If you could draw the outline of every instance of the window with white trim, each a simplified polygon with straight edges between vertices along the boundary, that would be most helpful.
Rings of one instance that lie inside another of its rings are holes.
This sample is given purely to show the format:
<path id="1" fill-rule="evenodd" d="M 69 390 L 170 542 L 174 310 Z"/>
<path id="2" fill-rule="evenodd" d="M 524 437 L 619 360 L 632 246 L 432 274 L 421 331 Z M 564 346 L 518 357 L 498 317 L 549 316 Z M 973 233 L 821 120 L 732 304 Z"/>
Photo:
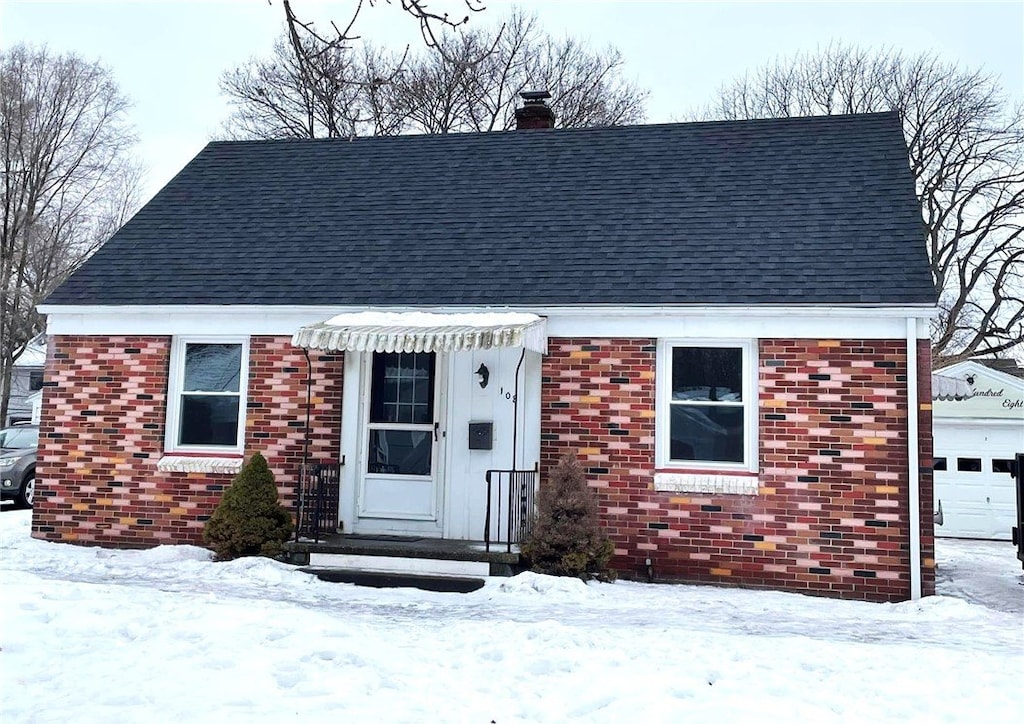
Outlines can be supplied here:
<path id="1" fill-rule="evenodd" d="M 166 448 L 170 451 L 241 453 L 243 449 L 248 358 L 248 347 L 246 338 L 222 338 L 180 337 L 175 339 L 171 355 Z"/>
<path id="2" fill-rule="evenodd" d="M 719 468 L 725 470 L 756 470 L 757 409 L 756 404 L 756 369 L 752 342 L 696 341 L 677 342 L 665 340 L 658 347 L 658 414 L 657 419 L 658 467 Z"/>

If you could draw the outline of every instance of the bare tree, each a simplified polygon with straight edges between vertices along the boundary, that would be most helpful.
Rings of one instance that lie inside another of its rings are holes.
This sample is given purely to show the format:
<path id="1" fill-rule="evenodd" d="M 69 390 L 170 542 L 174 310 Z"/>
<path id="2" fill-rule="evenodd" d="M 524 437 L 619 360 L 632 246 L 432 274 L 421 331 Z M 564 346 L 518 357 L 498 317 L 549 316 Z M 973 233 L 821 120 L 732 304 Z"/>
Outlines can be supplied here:
<path id="1" fill-rule="evenodd" d="M 0 163 L 3 168 L 0 241 L 0 418 L 5 420 L 13 362 L 32 338 L 44 329 L 44 321 L 34 308 L 127 219 L 137 206 L 138 166 L 127 156 L 134 141 L 125 121 L 128 104 L 106 68 L 71 55 L 52 55 L 46 50 L 20 45 L 0 52 Z"/>
<path id="2" fill-rule="evenodd" d="M 486 9 L 482 0 L 441 0 L 442 4 L 448 2 L 453 10 L 457 9 L 467 13 L 454 15 L 445 11 L 437 12 L 424 0 L 384 0 L 383 4 L 397 7 L 416 22 L 425 45 L 429 49 L 443 51 L 440 41 L 444 31 L 462 27 L 469 22 L 471 14 L 481 12 Z M 360 38 L 354 34 L 354 28 L 364 5 L 364 0 L 357 0 L 344 30 L 332 21 L 330 32 L 320 32 L 312 22 L 302 21 L 294 11 L 290 0 L 282 0 L 286 26 L 286 34 L 300 60 L 311 50 L 315 53 L 318 47 L 335 48 L 348 47 L 351 42 Z M 366 4 L 373 6 L 379 4 L 379 0 L 365 0 Z M 304 41 L 310 38 L 317 40 L 314 45 L 306 45 Z"/>
<path id="3" fill-rule="evenodd" d="M 422 54 L 412 59 L 393 82 L 396 112 L 407 119 L 410 131 L 435 133 L 504 130 L 514 127 L 514 112 L 521 91 L 535 89 L 550 91 L 558 128 L 631 124 L 644 120 L 647 94 L 623 76 L 624 62 L 620 52 L 613 47 L 598 51 L 573 38 L 556 39 L 540 30 L 536 17 L 515 10 L 500 27 L 468 30 L 457 36 L 438 41 L 444 53 Z"/>
<path id="4" fill-rule="evenodd" d="M 299 18 L 289 0 L 282 0 L 286 30 L 268 59 L 251 59 L 248 64 L 222 76 L 221 87 L 237 107 L 226 124 L 227 136 L 237 138 L 332 137 L 394 132 L 402 125 L 387 105 L 388 94 L 380 90 L 399 73 L 409 48 L 397 59 L 367 46 L 361 55 L 356 50 L 355 26 L 364 6 L 364 0 L 356 0 L 347 24 L 342 28 L 332 21 L 327 32 Z M 422 0 L 384 0 L 386 5 L 397 5 L 405 15 L 416 21 L 427 48 L 444 52 L 439 43 L 443 30 L 459 28 L 469 22 L 469 14 L 455 19 L 446 12 L 437 13 Z M 479 0 L 450 0 L 469 13 L 480 12 L 485 8 Z M 375 5 L 375 0 L 366 0 L 366 4 Z"/>
<path id="5" fill-rule="evenodd" d="M 279 38 L 269 58 L 252 58 L 244 65 L 222 74 L 220 81 L 221 88 L 235 108 L 225 125 L 228 135 L 234 138 L 312 138 L 356 135 L 362 121 L 360 77 L 363 69 L 348 48 L 325 47 L 319 52 L 308 52 L 304 61 L 297 56 L 287 38 Z M 317 41 L 308 37 L 300 42 L 310 47 Z"/>
<path id="6" fill-rule="evenodd" d="M 614 47 L 598 52 L 571 38 L 557 40 L 539 30 L 537 18 L 517 11 L 497 27 L 473 29 L 435 39 L 436 49 L 402 56 L 365 44 L 360 55 L 350 48 L 326 45 L 308 36 L 301 41 L 312 46 L 303 52 L 318 69 L 314 79 L 301 67 L 287 40 L 278 41 L 271 58 L 251 60 L 247 65 L 223 75 L 220 86 L 236 108 L 226 125 L 228 135 L 237 138 L 309 137 L 504 130 L 512 127 L 520 90 L 549 89 L 558 127 L 573 127 L 637 123 L 643 119 L 647 93 L 623 77 L 623 58 Z M 332 128 L 324 118 L 344 118 L 342 127 Z"/>
<path id="7" fill-rule="evenodd" d="M 894 110 L 900 113 L 923 214 L 931 269 L 940 293 L 940 315 L 932 325 L 933 358 L 936 368 L 977 355 L 997 355 L 1020 351 L 1024 333 L 1024 108 L 1010 108 L 995 78 L 981 72 L 964 70 L 927 55 L 909 57 L 893 50 L 871 51 L 836 45 L 813 54 L 800 55 L 768 64 L 721 88 L 715 101 L 698 114 L 706 120 L 853 113 Z"/>

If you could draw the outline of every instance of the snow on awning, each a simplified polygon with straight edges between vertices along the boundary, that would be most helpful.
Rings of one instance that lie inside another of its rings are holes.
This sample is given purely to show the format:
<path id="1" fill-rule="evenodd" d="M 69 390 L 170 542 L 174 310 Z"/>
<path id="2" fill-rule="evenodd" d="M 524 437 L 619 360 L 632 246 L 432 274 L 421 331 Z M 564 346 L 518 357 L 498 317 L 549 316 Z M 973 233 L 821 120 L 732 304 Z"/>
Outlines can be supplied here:
<path id="1" fill-rule="evenodd" d="M 367 312 L 341 314 L 319 323 L 302 327 L 293 335 L 292 344 L 298 347 L 331 351 L 415 352 L 451 352 L 497 348 L 523 348 L 543 354 L 547 353 L 546 319 L 536 315 L 517 312 L 485 313 Z"/>
<path id="2" fill-rule="evenodd" d="M 973 394 L 973 391 L 966 381 L 961 379 L 939 374 L 932 374 L 932 399 L 945 401 L 969 399 Z"/>

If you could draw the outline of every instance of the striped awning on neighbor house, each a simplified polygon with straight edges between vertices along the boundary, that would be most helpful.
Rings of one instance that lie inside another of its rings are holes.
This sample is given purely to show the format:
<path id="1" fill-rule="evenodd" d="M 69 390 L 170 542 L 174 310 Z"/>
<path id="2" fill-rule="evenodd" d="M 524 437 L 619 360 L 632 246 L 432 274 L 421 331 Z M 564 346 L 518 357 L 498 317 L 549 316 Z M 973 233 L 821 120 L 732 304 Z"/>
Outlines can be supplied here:
<path id="1" fill-rule="evenodd" d="M 328 351 L 417 352 L 453 352 L 497 348 L 523 348 L 543 354 L 547 352 L 546 320 L 538 315 L 515 312 L 469 313 L 382 312 L 360 312 L 337 315 L 323 322 L 302 327 L 293 335 L 292 344 L 298 347 Z"/>
<path id="2" fill-rule="evenodd" d="M 932 399 L 946 401 L 967 399 L 973 395 L 973 391 L 966 381 L 958 378 L 939 374 L 932 374 Z"/>

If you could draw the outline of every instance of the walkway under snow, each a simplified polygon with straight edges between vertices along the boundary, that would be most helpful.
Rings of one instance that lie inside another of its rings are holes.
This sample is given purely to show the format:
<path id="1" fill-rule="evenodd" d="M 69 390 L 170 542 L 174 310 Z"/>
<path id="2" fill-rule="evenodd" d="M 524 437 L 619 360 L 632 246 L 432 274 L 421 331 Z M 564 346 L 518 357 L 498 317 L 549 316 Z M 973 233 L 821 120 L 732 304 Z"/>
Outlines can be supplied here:
<path id="1" fill-rule="evenodd" d="M 0 513 L 0 721 L 14 722 L 277 722 L 309 719 L 360 722 L 526 722 L 833 721 L 1020 722 L 1024 652 L 1024 580 L 1010 544 L 939 541 L 940 596 L 895 605 L 848 602 L 771 592 L 631 583 L 597 584 L 525 574 L 512 579 L 493 579 L 473 594 L 437 594 L 408 589 L 378 590 L 321 582 L 282 564 L 258 558 L 214 565 L 203 549 L 182 546 L 140 551 L 112 551 L 31 540 L 28 512 Z"/>

